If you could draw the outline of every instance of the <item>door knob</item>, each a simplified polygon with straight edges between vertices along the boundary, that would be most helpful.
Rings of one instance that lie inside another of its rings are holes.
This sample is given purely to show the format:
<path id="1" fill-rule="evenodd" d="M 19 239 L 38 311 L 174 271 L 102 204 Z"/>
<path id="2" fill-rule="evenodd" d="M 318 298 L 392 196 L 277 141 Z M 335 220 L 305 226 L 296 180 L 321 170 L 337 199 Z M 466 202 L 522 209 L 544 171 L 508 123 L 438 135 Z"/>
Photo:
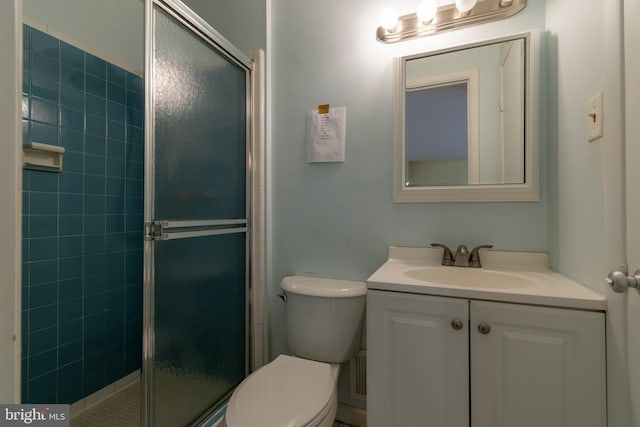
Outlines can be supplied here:
<path id="1" fill-rule="evenodd" d="M 621 266 L 618 270 L 610 272 L 606 280 L 607 283 L 611 288 L 614 292 L 621 293 L 625 292 L 627 288 L 632 287 L 638 289 L 640 285 L 640 270 L 636 270 L 633 276 L 628 276 L 628 266 Z"/>
<path id="2" fill-rule="evenodd" d="M 452 320 L 451 324 L 454 330 L 460 330 L 462 329 L 464 325 L 462 321 L 459 319 L 455 319 L 453 320 Z"/>

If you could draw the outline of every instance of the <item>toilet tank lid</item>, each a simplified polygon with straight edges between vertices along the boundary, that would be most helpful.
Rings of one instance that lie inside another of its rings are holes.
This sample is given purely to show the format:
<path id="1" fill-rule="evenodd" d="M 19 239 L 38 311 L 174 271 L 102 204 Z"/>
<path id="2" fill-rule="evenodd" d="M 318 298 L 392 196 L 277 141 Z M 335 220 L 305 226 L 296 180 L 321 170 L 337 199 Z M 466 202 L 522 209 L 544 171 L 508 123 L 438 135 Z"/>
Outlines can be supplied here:
<path id="1" fill-rule="evenodd" d="M 282 279 L 281 286 L 283 290 L 294 294 L 333 298 L 356 297 L 365 295 L 367 290 L 365 282 L 357 281 L 333 279 L 303 276 L 287 276 Z"/>

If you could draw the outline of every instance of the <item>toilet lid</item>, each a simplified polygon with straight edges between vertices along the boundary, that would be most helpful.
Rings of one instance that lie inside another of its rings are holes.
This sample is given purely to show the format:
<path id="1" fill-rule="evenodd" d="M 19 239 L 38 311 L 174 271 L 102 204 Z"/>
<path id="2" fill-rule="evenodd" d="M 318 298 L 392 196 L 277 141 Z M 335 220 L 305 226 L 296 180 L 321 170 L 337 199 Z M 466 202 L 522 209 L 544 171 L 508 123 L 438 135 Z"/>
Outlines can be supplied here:
<path id="1" fill-rule="evenodd" d="M 261 426 L 298 427 L 310 424 L 329 404 L 335 391 L 335 382 L 329 364 L 284 355 L 280 355 L 277 359 L 253 373 L 242 382 L 234 392 L 227 407 L 226 416 L 227 425 L 248 427 Z"/>

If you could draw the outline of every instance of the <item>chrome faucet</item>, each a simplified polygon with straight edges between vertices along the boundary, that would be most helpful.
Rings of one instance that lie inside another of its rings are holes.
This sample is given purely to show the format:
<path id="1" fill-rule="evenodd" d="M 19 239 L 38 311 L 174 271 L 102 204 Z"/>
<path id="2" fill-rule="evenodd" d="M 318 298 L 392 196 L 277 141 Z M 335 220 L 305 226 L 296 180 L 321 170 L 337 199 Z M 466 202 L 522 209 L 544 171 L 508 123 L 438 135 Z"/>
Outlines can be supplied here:
<path id="1" fill-rule="evenodd" d="M 456 251 L 454 258 L 454 266 L 465 267 L 470 267 L 469 261 L 470 253 L 465 245 L 459 245 Z"/>
<path id="2" fill-rule="evenodd" d="M 482 267 L 480 259 L 479 249 L 492 248 L 494 245 L 480 245 L 476 247 L 470 252 L 465 245 L 459 245 L 454 256 L 451 250 L 446 245 L 438 243 L 431 243 L 431 247 L 439 247 L 443 248 L 443 252 L 442 265 L 448 266 L 471 267 L 478 268 Z"/>

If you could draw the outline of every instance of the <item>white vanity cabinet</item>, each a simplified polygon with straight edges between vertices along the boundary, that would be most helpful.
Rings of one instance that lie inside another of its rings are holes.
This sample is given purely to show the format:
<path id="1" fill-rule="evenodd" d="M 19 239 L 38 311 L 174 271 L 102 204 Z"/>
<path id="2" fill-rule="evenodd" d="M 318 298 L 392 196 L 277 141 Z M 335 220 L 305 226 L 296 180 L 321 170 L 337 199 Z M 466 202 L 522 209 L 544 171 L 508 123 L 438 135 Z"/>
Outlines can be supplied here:
<path id="1" fill-rule="evenodd" d="M 370 290 L 367 296 L 367 349 L 368 365 L 367 406 L 369 427 L 597 427 L 606 426 L 605 325 L 603 312 L 587 311 L 394 292 Z"/>

